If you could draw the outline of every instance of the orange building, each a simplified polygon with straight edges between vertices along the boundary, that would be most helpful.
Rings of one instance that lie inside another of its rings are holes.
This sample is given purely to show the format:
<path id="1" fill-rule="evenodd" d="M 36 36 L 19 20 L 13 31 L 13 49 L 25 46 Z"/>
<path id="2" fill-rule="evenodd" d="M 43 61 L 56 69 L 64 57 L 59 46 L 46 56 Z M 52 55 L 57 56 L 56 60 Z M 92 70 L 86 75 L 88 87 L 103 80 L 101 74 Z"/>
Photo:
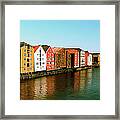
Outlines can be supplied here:
<path id="1" fill-rule="evenodd" d="M 24 42 L 20 42 L 20 73 L 25 73 L 34 72 L 34 50 L 32 46 Z"/>

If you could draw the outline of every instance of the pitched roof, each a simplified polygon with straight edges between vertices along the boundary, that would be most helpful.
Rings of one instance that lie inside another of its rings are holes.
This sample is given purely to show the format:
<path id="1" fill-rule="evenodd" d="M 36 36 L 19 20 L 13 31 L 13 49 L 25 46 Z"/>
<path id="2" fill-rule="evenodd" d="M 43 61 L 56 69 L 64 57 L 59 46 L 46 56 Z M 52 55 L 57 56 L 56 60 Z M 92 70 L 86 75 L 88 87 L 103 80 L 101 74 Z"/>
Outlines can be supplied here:
<path id="1" fill-rule="evenodd" d="M 39 45 L 37 46 L 33 46 L 34 52 L 34 54 L 39 47 Z"/>
<path id="2" fill-rule="evenodd" d="M 82 51 L 82 49 L 78 48 L 64 48 L 67 50 L 68 49 L 72 49 Z"/>
<path id="3" fill-rule="evenodd" d="M 57 47 L 53 47 L 52 49 L 54 53 L 55 53 L 62 49 L 63 48 Z"/>
<path id="4" fill-rule="evenodd" d="M 29 44 L 24 42 L 20 42 L 20 47 L 27 46 L 32 46 Z"/>
<path id="5" fill-rule="evenodd" d="M 43 51 L 44 49 L 45 53 L 50 46 L 46 45 L 42 45 Z"/>

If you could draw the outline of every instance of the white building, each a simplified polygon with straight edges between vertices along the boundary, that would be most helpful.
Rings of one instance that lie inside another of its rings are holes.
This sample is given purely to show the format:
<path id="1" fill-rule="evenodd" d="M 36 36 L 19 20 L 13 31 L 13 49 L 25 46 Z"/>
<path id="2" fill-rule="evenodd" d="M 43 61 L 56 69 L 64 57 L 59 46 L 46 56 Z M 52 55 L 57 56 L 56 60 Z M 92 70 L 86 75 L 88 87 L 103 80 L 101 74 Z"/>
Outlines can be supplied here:
<path id="1" fill-rule="evenodd" d="M 92 54 L 90 52 L 88 58 L 88 64 L 87 62 L 88 66 L 92 66 Z"/>
<path id="2" fill-rule="evenodd" d="M 34 71 L 36 72 L 37 71 L 41 71 L 46 70 L 46 55 L 42 47 L 40 45 L 38 46 L 33 46 L 34 50 Z"/>
<path id="3" fill-rule="evenodd" d="M 80 67 L 86 66 L 85 65 L 85 51 L 81 50 L 80 53 Z"/>

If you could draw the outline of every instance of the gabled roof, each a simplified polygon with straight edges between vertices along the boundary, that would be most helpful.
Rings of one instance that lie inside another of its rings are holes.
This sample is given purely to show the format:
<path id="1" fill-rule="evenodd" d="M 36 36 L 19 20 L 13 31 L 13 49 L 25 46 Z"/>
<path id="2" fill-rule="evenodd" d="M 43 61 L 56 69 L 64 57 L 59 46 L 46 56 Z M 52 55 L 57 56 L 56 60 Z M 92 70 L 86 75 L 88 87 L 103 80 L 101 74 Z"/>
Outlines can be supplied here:
<path id="1" fill-rule="evenodd" d="M 37 46 L 33 46 L 34 52 L 34 54 L 39 47 L 39 45 Z"/>
<path id="2" fill-rule="evenodd" d="M 46 45 L 42 45 L 42 47 L 46 54 L 47 49 L 51 46 Z"/>
<path id="3" fill-rule="evenodd" d="M 20 47 L 27 46 L 32 46 L 29 44 L 24 42 L 20 42 Z"/>
<path id="4" fill-rule="evenodd" d="M 81 51 L 83 49 L 77 48 L 64 48 L 67 50 L 68 49 L 72 49 Z"/>
<path id="5" fill-rule="evenodd" d="M 52 49 L 54 53 L 55 53 L 62 49 L 63 48 L 57 47 L 53 47 Z"/>

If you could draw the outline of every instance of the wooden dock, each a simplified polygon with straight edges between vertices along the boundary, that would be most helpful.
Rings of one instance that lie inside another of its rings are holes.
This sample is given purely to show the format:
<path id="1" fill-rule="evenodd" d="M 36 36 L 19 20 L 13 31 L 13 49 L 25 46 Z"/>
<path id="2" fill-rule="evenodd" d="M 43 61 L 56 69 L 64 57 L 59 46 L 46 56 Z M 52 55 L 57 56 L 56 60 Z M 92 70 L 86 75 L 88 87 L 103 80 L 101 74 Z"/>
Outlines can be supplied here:
<path id="1" fill-rule="evenodd" d="M 45 76 L 55 75 L 65 73 L 73 72 L 83 70 L 89 69 L 93 67 L 100 67 L 98 66 L 86 66 L 86 67 L 72 68 L 66 68 L 54 70 L 46 71 L 42 71 L 27 73 L 20 73 L 20 80 L 24 80 L 33 79 Z"/>

